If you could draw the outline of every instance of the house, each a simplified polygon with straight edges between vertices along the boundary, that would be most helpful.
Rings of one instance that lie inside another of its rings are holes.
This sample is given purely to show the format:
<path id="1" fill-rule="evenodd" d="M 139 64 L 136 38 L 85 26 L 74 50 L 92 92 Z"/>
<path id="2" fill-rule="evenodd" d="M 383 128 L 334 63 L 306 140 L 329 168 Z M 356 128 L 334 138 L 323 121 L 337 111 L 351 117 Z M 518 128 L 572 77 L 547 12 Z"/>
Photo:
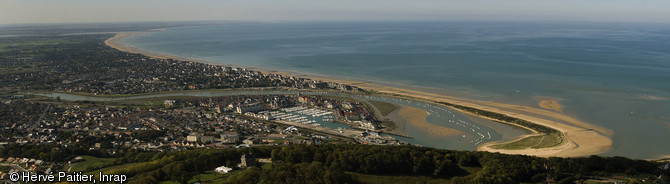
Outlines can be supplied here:
<path id="1" fill-rule="evenodd" d="M 310 102 L 310 99 L 308 97 L 304 97 L 300 96 L 299 98 L 298 96 L 298 102 L 301 103 L 306 103 Z"/>

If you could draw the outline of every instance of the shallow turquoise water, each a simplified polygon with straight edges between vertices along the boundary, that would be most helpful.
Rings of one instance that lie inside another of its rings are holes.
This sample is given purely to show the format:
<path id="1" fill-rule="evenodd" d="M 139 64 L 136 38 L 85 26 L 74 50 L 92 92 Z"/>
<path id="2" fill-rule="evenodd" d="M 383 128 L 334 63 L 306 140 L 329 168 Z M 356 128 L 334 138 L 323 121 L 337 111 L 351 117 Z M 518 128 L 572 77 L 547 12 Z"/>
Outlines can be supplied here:
<path id="1" fill-rule="evenodd" d="M 335 23 L 251 23 L 174 28 L 124 39 L 122 42 L 145 50 L 220 63 L 271 68 L 398 85 L 429 87 L 444 93 L 456 94 L 469 98 L 525 105 L 536 106 L 535 96 L 546 96 L 564 99 L 565 112 L 587 122 L 613 130 L 613 149 L 603 155 L 618 155 L 639 158 L 649 158 L 670 154 L 670 64 L 670 25 L 583 23 L 455 22 L 339 22 Z"/>

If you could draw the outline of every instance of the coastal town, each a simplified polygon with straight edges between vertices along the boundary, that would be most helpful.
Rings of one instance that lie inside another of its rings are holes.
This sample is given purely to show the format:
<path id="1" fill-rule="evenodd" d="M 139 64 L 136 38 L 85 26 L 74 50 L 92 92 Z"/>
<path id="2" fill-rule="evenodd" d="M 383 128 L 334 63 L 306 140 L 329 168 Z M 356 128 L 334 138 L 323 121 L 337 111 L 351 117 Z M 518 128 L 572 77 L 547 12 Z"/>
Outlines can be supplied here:
<path id="1" fill-rule="evenodd" d="M 213 65 L 204 63 L 169 59 L 152 58 L 137 54 L 119 51 L 108 47 L 101 42 L 109 37 L 105 35 L 90 35 L 92 36 L 64 37 L 65 42 L 73 42 L 83 39 L 99 41 L 90 45 L 74 45 L 70 47 L 64 47 L 65 43 L 54 45 L 47 45 L 38 47 L 31 50 L 13 50 L 14 54 L 5 54 L 1 55 L 3 67 L 0 77 L 0 91 L 44 90 L 91 94 L 95 95 L 132 94 L 186 90 L 248 88 L 334 89 L 350 91 L 362 91 L 362 89 L 349 85 L 314 80 L 298 77 L 267 73 L 237 67 Z"/>
<path id="2" fill-rule="evenodd" d="M 76 146 L 89 149 L 84 151 L 110 155 L 119 154 L 119 150 L 170 151 L 197 149 L 243 148 L 274 145 L 341 143 L 351 143 L 385 145 L 400 145 L 404 143 L 379 131 L 379 123 L 368 106 L 356 101 L 314 96 L 280 95 L 238 96 L 192 99 L 174 99 L 158 100 L 156 104 L 134 106 L 119 106 L 108 104 L 96 104 L 96 102 L 75 102 L 60 104 L 37 97 L 28 97 L 21 95 L 13 95 L 1 97 L 0 109 L 4 112 L 0 137 L 0 146 L 40 145 L 44 144 L 59 147 Z M 54 169 L 68 169 L 68 165 L 43 164 L 45 160 L 58 160 L 51 154 L 39 154 L 33 161 L 19 162 L 27 165 L 26 170 L 38 172 Z M 338 128 L 323 127 L 319 123 L 330 123 Z M 27 116 L 13 118 L 10 114 Z"/>
<path id="3" fill-rule="evenodd" d="M 9 182 L 11 172 L 26 172 L 42 174 L 61 171 L 74 172 L 103 170 L 107 172 L 128 174 L 138 183 L 156 183 L 160 181 L 178 181 L 182 183 L 196 183 L 204 172 L 215 171 L 220 179 L 263 167 L 256 160 L 273 169 L 282 169 L 268 166 L 302 162 L 314 164 L 327 163 L 341 176 L 348 176 L 344 171 L 377 174 L 370 166 L 380 165 L 387 161 L 412 165 L 404 168 L 406 173 L 419 173 L 434 176 L 455 173 L 469 173 L 469 177 L 479 173 L 487 163 L 485 158 L 498 156 L 483 156 L 479 152 L 446 153 L 442 150 L 413 145 L 401 140 L 412 137 L 392 133 L 395 123 L 384 117 L 395 110 L 396 105 L 381 102 L 388 97 L 352 85 L 260 71 L 234 66 L 224 66 L 176 59 L 150 57 L 140 54 L 117 50 L 104 44 L 113 34 L 58 35 L 56 39 L 37 37 L 15 37 L 1 38 L 14 44 L 7 46 L 0 45 L 0 163 L 0 180 Z M 505 114 L 444 102 L 411 99 L 427 108 L 440 109 L 447 114 L 463 112 L 529 129 L 541 134 L 537 145 L 541 143 L 551 149 L 567 140 L 559 130 Z M 551 165 L 558 160 L 536 162 L 545 165 L 533 181 L 551 181 L 555 178 L 566 177 L 549 172 L 559 167 Z M 121 98 L 113 100 L 83 100 L 48 97 L 50 93 L 67 94 L 95 98 Z M 479 133 L 471 144 L 477 145 L 492 138 L 490 134 Z M 232 93 L 224 95 L 160 95 L 178 93 L 214 93 L 223 91 Z M 480 127 L 461 121 L 447 121 L 458 124 L 473 132 Z M 290 91 L 296 94 L 246 93 L 249 91 Z M 353 150 L 343 151 L 350 156 L 334 155 L 340 147 Z M 439 111 L 429 111 L 419 117 L 424 121 L 430 112 L 439 117 Z M 385 160 L 381 158 L 394 151 L 403 152 Z M 634 163 L 646 166 L 638 171 L 651 171 L 648 163 Z M 398 100 L 410 103 L 410 97 L 396 96 Z M 597 179 L 608 180 L 605 174 L 595 173 Z M 368 97 L 363 100 L 351 98 L 353 95 Z M 472 173 L 461 168 L 476 168 Z M 318 154 L 320 148 L 328 150 Z M 610 169 L 620 173 L 622 169 Z"/>
<path id="4" fill-rule="evenodd" d="M 146 57 L 109 48 L 98 40 L 96 44 L 86 46 L 81 44 L 70 47 L 46 45 L 28 50 L 14 49 L 12 54 L 1 54 L 3 66 L 0 79 L 2 94 L 0 106 L 2 110 L 0 146 L 50 145 L 56 148 L 78 147 L 86 151 L 112 155 L 124 150 L 164 151 L 200 148 L 235 148 L 273 145 L 318 144 L 337 142 L 388 145 L 405 144 L 392 137 L 381 133 L 379 122 L 368 105 L 357 101 L 316 96 L 285 95 L 235 96 L 208 98 L 178 98 L 154 100 L 150 102 L 100 103 L 85 101 L 68 102 L 18 93 L 22 91 L 55 91 L 71 93 L 97 95 L 118 95 L 206 89 L 305 89 L 334 90 L 358 92 L 363 90 L 354 86 L 261 72 L 238 67 L 212 65 L 203 63 Z M 61 160 L 57 155 L 39 154 L 29 159 L 7 159 L 8 162 L 25 164 L 25 169 L 36 172 L 50 171 L 55 166 L 42 163 Z M 67 41 L 106 39 L 104 35 L 66 36 Z M 67 166 L 60 165 L 57 169 L 66 170 Z M 68 49 L 78 51 L 69 53 Z"/>
<path id="5" fill-rule="evenodd" d="M 189 148 L 217 148 L 226 147 L 289 144 L 318 144 L 324 141 L 330 141 L 330 137 L 339 137 L 338 141 L 351 141 L 368 144 L 401 144 L 391 137 L 380 135 L 378 122 L 369 108 L 358 102 L 314 96 L 310 97 L 281 95 L 271 96 L 237 96 L 196 99 L 187 99 L 165 100 L 148 107 L 98 105 L 93 102 L 83 102 L 66 105 L 56 105 L 48 103 L 34 103 L 16 95 L 3 97 L 3 102 L 0 107 L 6 114 L 19 114 L 28 113 L 37 115 L 27 119 L 14 119 L 7 117 L 2 123 L 3 129 L 0 145 L 15 144 L 30 144 L 51 143 L 62 146 L 78 143 L 111 153 L 120 147 L 136 149 L 165 151 Z M 317 121 L 350 128 L 332 128 L 327 132 L 314 131 L 304 127 L 308 126 L 320 127 L 316 120 L 306 120 L 321 116 Z M 288 112 L 294 112 L 292 116 L 287 116 Z M 295 127 L 288 123 L 299 123 Z M 357 133 L 344 134 L 345 131 Z"/>

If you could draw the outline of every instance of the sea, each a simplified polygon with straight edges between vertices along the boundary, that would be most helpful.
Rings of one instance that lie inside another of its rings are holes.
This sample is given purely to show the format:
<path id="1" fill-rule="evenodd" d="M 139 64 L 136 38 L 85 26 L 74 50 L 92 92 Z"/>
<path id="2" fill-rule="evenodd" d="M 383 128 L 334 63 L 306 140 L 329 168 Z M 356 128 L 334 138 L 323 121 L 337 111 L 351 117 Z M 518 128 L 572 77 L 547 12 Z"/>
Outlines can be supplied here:
<path id="1" fill-rule="evenodd" d="M 656 158 L 663 155 L 670 155 L 670 24 L 593 22 L 525 22 L 503 21 L 378 21 L 374 22 L 251 22 L 170 28 L 125 38 L 119 42 L 148 51 L 215 63 L 303 73 L 311 75 L 363 81 L 398 87 L 408 87 L 466 98 L 529 106 L 539 108 L 537 98 L 555 98 L 564 106 L 563 113 L 583 121 L 611 130 L 613 143 L 612 149 L 601 155 L 640 158 Z"/>

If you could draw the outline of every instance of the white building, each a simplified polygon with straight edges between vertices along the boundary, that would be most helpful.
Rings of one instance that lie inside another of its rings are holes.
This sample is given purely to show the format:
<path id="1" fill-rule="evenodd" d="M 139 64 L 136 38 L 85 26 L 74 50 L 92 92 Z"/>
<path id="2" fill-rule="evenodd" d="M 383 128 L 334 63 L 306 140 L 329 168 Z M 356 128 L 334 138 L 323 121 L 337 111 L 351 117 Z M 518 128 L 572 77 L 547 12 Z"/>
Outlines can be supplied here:
<path id="1" fill-rule="evenodd" d="M 186 140 L 189 142 L 196 142 L 200 140 L 201 136 L 200 134 L 195 133 L 191 133 L 191 134 L 187 136 Z"/>
<path id="2" fill-rule="evenodd" d="M 215 168 L 215 172 L 222 173 L 222 174 L 227 173 L 233 170 L 232 168 L 229 168 L 225 166 L 222 166 Z"/>

